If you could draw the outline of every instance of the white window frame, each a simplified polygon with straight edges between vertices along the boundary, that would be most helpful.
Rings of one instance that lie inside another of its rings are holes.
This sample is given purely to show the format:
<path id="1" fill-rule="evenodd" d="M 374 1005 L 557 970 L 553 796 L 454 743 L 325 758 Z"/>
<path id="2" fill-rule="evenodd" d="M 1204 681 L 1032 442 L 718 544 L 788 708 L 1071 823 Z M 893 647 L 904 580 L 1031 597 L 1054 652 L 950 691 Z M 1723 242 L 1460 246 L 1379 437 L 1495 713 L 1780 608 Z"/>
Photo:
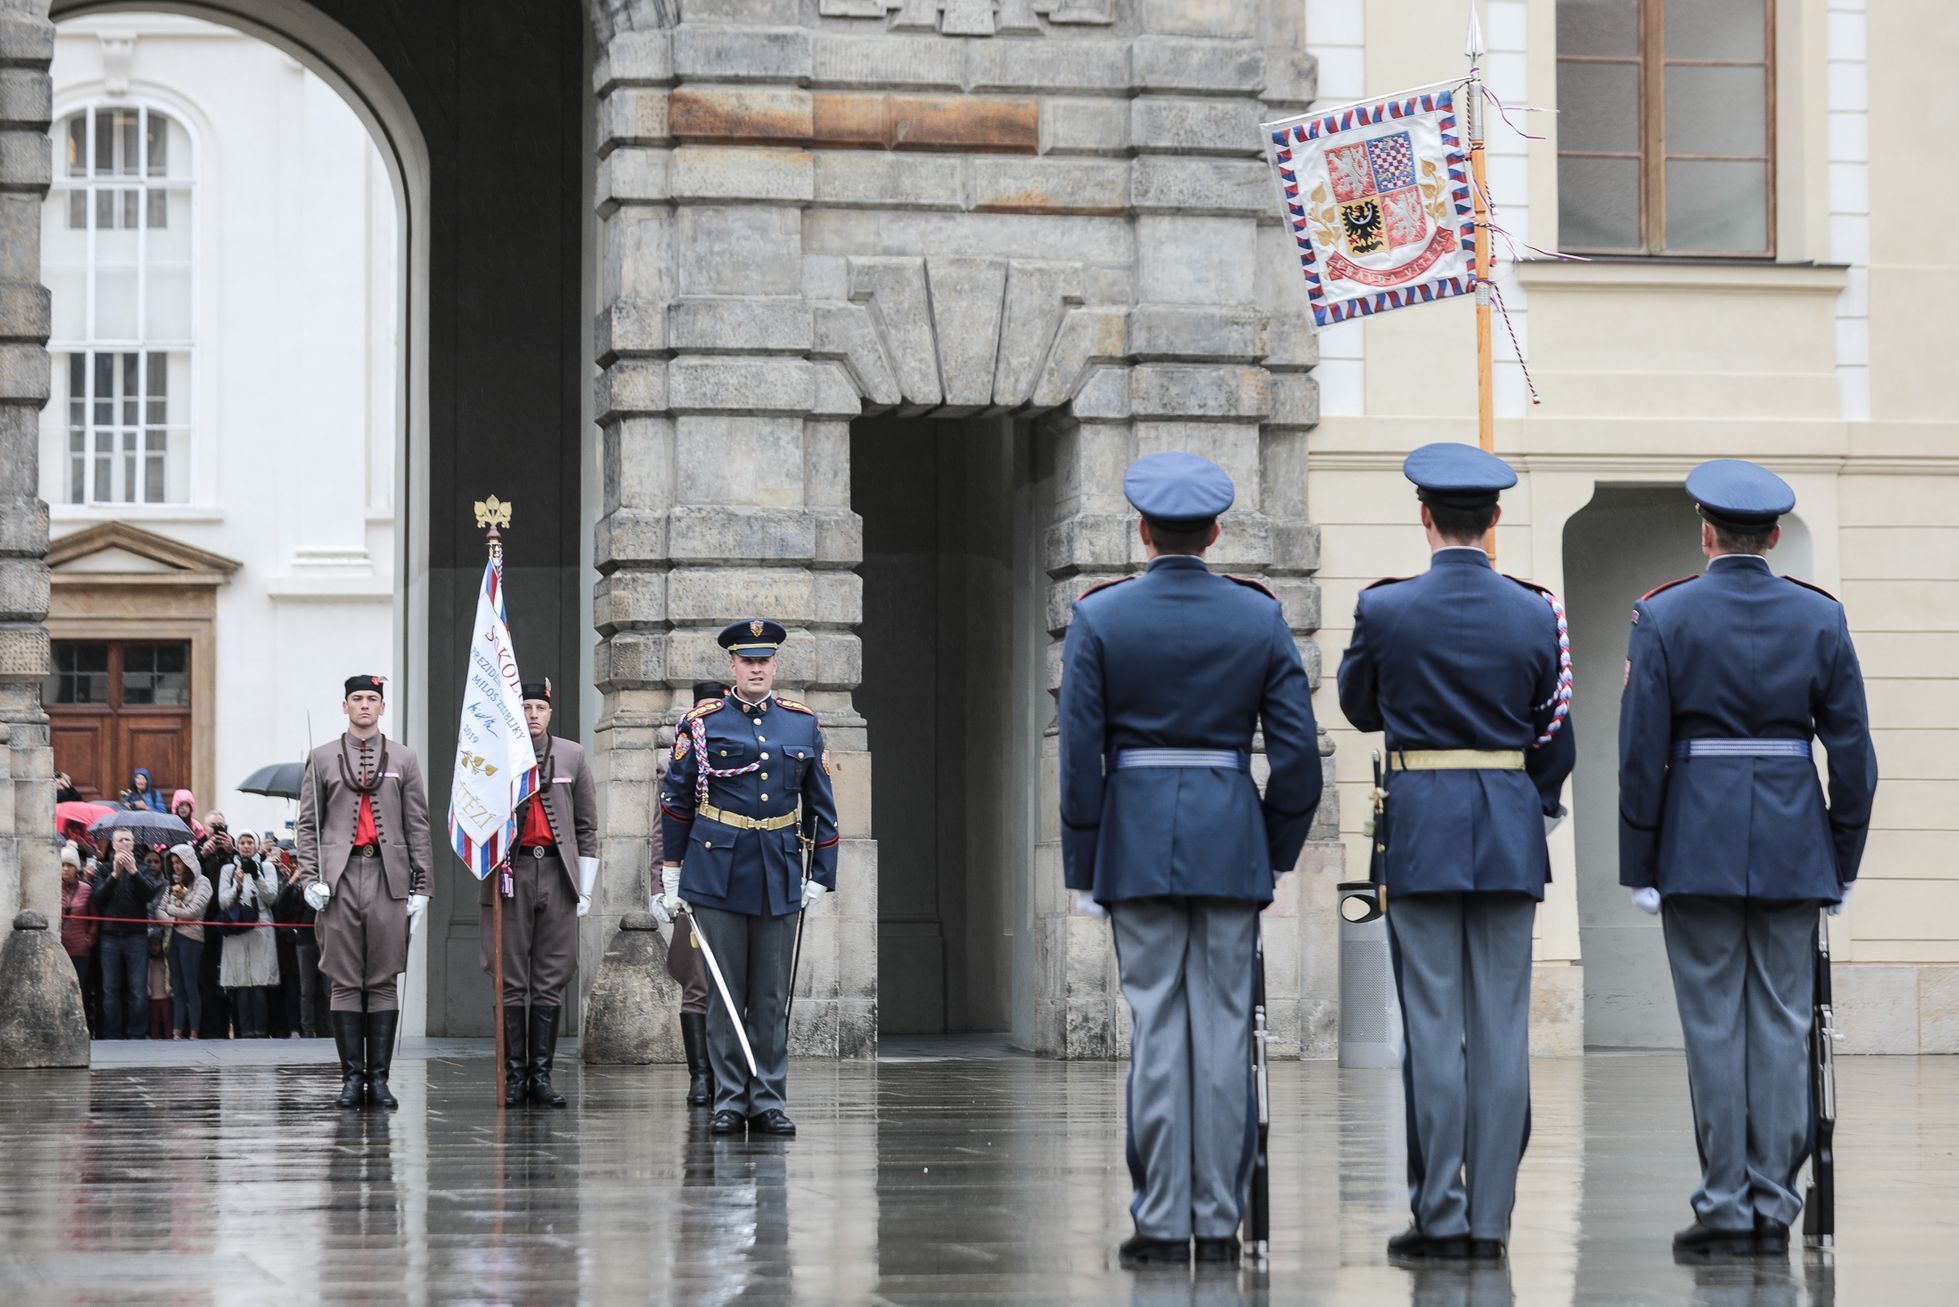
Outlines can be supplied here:
<path id="1" fill-rule="evenodd" d="M 71 193 L 87 194 L 82 339 L 52 338 L 47 346 L 57 369 L 71 369 L 70 356 L 84 357 L 83 429 L 85 434 L 82 498 L 74 498 L 72 432 L 68 409 L 59 413 L 61 493 L 49 501 L 75 510 L 185 504 L 195 499 L 191 440 L 196 427 L 198 357 L 196 334 L 200 311 L 201 212 L 198 179 L 203 147 L 193 123 L 179 108 L 143 98 L 97 96 L 64 105 L 51 127 L 55 165 L 46 204 L 57 207 L 57 220 L 66 227 Z M 189 333 L 180 339 L 147 337 L 149 194 L 175 190 L 188 191 L 188 223 Z M 101 339 L 96 330 L 97 271 L 97 191 L 140 190 L 144 198 L 137 206 L 135 338 Z M 130 429 L 115 411 L 108 427 L 96 427 L 95 359 L 104 355 L 136 354 L 139 396 L 135 424 L 134 486 L 126 484 L 121 436 Z M 97 111 L 132 109 L 139 112 L 137 136 L 139 151 L 135 174 L 95 175 Z M 180 404 L 180 422 L 148 423 L 150 355 L 185 354 L 188 363 L 181 393 L 165 401 Z M 158 113 L 183 130 L 190 151 L 182 176 L 149 176 L 147 118 Z M 164 498 L 151 500 L 144 493 L 150 427 L 161 426 L 168 436 Z M 66 167 L 67 124 L 79 114 L 86 124 L 84 176 L 71 176 Z M 104 434 L 109 439 L 110 496 L 96 499 L 94 468 Z M 181 461 L 187 492 L 178 501 L 168 498 L 169 463 Z"/>

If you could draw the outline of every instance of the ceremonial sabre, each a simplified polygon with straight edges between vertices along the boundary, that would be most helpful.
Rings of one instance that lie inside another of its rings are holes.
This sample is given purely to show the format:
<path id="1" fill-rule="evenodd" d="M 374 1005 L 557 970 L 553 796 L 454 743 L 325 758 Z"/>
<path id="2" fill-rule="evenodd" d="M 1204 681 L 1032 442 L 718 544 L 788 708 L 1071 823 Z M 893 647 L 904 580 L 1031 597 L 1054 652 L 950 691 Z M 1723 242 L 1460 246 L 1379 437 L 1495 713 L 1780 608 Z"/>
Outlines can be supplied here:
<path id="1" fill-rule="evenodd" d="M 1817 1248 L 1830 1248 L 1834 1242 L 1834 1169 L 1833 1144 L 1836 1110 L 1833 1045 L 1838 1037 L 1834 1024 L 1828 920 L 1827 910 L 1820 912 L 1814 968 L 1814 991 L 1811 1039 L 1811 1081 L 1814 1145 L 1811 1160 L 1811 1181 L 1804 1203 L 1804 1241 Z"/>
<path id="2" fill-rule="evenodd" d="M 807 834 L 802 823 L 799 803 L 798 818 L 796 827 L 801 857 L 801 876 L 799 892 L 802 896 L 802 906 L 799 910 L 792 952 L 792 963 L 785 1008 L 785 1039 L 787 1035 L 789 1018 L 792 1013 L 799 967 L 804 924 L 808 906 L 807 890 L 811 879 L 814 841 L 814 820 Z"/>
<path id="3" fill-rule="evenodd" d="M 759 1080 L 759 1072 L 745 1030 L 741 1013 L 737 1011 L 714 953 L 708 942 L 706 933 L 699 928 L 698 922 L 690 922 L 693 938 L 700 948 L 708 970 L 727 1010 L 745 1059 L 752 1076 Z"/>
<path id="4" fill-rule="evenodd" d="M 1263 1263 L 1269 1255 L 1270 1214 L 1268 1149 L 1270 1116 L 1267 1047 L 1268 1038 L 1265 973 L 1262 937 L 1256 942 L 1252 1018 L 1252 1068 L 1256 1105 L 1256 1144 L 1251 1175 L 1247 1213 L 1248 1253 L 1253 1260 Z"/>

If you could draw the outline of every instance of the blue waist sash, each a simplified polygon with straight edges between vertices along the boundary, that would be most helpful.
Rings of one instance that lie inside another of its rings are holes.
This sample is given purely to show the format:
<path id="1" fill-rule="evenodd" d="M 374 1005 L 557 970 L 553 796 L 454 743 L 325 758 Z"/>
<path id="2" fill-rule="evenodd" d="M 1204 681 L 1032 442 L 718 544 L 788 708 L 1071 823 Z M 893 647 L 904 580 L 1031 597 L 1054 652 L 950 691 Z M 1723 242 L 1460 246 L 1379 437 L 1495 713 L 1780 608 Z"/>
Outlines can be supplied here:
<path id="1" fill-rule="evenodd" d="M 1674 741 L 1671 747 L 1671 757 L 1676 760 L 1698 757 L 1783 757 L 1810 758 L 1812 750 L 1809 740 L 1753 738 L 1701 738 Z"/>
<path id="2" fill-rule="evenodd" d="M 1248 752 L 1229 750 L 1178 748 L 1135 748 L 1118 750 L 1113 754 L 1112 769 L 1188 767 L 1197 768 L 1216 768 L 1241 771 L 1250 771 L 1250 756 Z"/>

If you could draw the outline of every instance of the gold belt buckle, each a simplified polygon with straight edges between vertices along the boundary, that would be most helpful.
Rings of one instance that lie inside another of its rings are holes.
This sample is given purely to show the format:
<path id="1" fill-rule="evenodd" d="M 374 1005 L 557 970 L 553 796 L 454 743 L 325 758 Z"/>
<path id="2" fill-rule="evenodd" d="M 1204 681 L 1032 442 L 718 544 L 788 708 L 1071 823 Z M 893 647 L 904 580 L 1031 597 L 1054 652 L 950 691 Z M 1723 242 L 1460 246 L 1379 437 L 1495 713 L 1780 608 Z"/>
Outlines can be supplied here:
<path id="1" fill-rule="evenodd" d="M 369 859 L 375 858 L 378 854 L 376 847 L 372 845 L 362 845 L 357 851 L 359 856 Z"/>

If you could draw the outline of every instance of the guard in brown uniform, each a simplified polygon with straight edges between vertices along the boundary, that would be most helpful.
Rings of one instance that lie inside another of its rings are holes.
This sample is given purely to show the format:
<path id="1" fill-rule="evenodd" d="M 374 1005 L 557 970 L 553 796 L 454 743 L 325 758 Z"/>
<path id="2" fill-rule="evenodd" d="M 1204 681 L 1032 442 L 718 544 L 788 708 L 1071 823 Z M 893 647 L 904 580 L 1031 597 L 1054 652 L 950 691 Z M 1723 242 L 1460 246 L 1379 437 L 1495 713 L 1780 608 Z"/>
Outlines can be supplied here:
<path id="1" fill-rule="evenodd" d="M 662 872 L 662 887 L 651 894 L 650 909 L 658 919 L 673 926 L 667 957 L 666 972 L 683 988 L 679 1020 L 690 1078 L 686 1100 L 690 1106 L 707 1107 L 712 1101 L 715 1084 L 707 1046 L 707 1022 L 709 979 L 690 916 L 679 909 L 679 870 L 669 867 Z M 692 686 L 695 708 L 708 701 L 721 699 L 725 692 L 720 682 L 699 680 Z M 662 865 L 662 830 L 656 806 L 653 825 L 651 866 Z M 668 767 L 668 756 L 663 752 L 656 766 L 656 797 Z"/>
<path id="2" fill-rule="evenodd" d="M 506 1058 L 505 1107 L 524 1101 L 564 1108 L 567 1099 L 550 1084 L 565 987 L 577 970 L 577 919 L 587 915 L 599 869 L 595 782 L 582 746 L 547 731 L 554 711 L 549 680 L 521 683 L 524 717 L 539 766 L 537 793 L 518 809 L 518 832 L 511 858 L 511 893 L 503 912 L 503 1005 Z M 480 890 L 482 963 L 486 973 L 492 970 L 493 898 L 502 875 L 486 876 Z"/>
<path id="3" fill-rule="evenodd" d="M 303 896 L 315 910 L 321 969 L 330 983 L 330 1020 L 341 1062 L 344 1084 L 336 1105 L 351 1109 L 369 1102 L 390 1109 L 399 1106 L 387 1085 L 399 1016 L 397 976 L 406 969 L 410 934 L 427 908 L 432 859 L 428 804 L 421 763 L 412 750 L 383 736 L 378 725 L 385 710 L 382 677 L 361 675 L 346 680 L 343 710 L 350 724 L 340 738 L 314 749 L 308 759 L 295 834 Z"/>

